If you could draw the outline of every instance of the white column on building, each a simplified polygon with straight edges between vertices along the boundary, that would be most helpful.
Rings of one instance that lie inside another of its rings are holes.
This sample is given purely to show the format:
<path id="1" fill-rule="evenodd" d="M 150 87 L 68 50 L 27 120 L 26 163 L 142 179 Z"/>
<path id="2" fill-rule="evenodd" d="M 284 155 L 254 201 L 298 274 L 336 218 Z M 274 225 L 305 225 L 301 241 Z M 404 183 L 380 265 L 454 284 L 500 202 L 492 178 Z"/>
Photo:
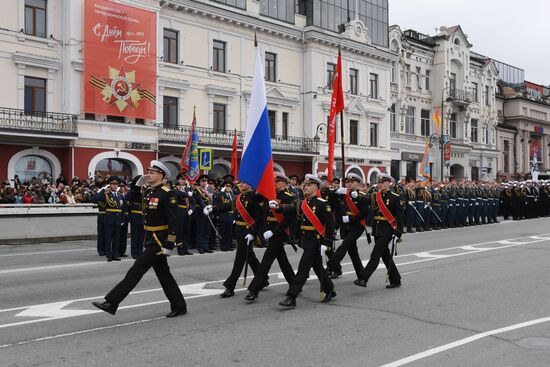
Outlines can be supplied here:
<path id="1" fill-rule="evenodd" d="M 189 116 L 185 116 L 184 105 L 184 97 L 185 93 L 184 89 L 179 91 L 179 95 L 178 104 L 179 102 L 178 109 L 178 127 L 181 126 L 185 125 L 185 121 L 187 121 L 191 119 L 193 117 Z"/>
<path id="2" fill-rule="evenodd" d="M 164 124 L 164 120 L 163 122 L 164 117 L 163 108 L 163 99 L 165 92 L 165 87 L 161 86 L 159 86 L 158 91 L 159 89 L 159 93 L 157 99 L 158 112 L 158 116 L 157 120 L 160 124 L 162 127 Z"/>
<path id="3" fill-rule="evenodd" d="M 55 92 L 55 85 L 54 81 L 55 71 L 54 69 L 48 69 L 47 86 L 46 85 L 47 90 L 46 105 L 46 111 L 58 111 L 58 109 L 53 107 L 53 103 Z"/>
<path id="4" fill-rule="evenodd" d="M 24 106 L 25 100 L 24 102 L 25 96 L 25 72 L 26 66 L 21 64 L 18 65 L 17 87 L 17 94 L 18 108 L 20 109 L 24 109 L 25 105 Z"/>
<path id="5" fill-rule="evenodd" d="M 281 105 L 277 105 L 276 117 L 275 122 L 275 135 L 280 136 L 282 135 L 282 107 Z"/>

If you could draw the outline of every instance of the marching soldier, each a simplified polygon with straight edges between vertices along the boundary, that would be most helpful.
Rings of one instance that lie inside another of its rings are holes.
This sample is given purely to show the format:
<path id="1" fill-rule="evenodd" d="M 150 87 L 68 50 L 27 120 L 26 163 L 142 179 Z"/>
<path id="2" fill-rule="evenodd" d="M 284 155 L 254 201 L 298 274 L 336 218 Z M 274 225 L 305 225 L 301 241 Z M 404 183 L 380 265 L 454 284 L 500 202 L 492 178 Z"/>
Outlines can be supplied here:
<path id="1" fill-rule="evenodd" d="M 173 193 L 177 200 L 178 226 L 176 234 L 176 241 L 177 251 L 179 255 L 194 255 L 189 250 L 188 246 L 190 241 L 189 236 L 190 222 L 190 218 L 193 212 L 190 198 L 193 196 L 193 192 L 189 189 L 183 172 L 180 172 L 176 177 L 178 184 L 173 189 Z"/>
<path id="2" fill-rule="evenodd" d="M 301 291 L 309 276 L 310 270 L 312 267 L 320 282 L 321 286 L 322 302 L 326 303 L 336 296 L 334 290 L 334 286 L 322 264 L 322 260 L 323 252 L 332 247 L 334 227 L 334 221 L 330 206 L 328 206 L 326 201 L 317 197 L 318 189 L 324 184 L 316 175 L 308 174 L 305 180 L 304 193 L 306 197 L 302 201 L 297 203 L 298 220 L 300 224 L 301 240 L 301 244 L 304 251 L 300 260 L 297 273 L 286 294 L 286 298 L 278 304 L 288 308 L 296 306 L 296 298 Z"/>
<path id="3" fill-rule="evenodd" d="M 225 290 L 220 296 L 226 298 L 234 296 L 234 290 L 239 277 L 244 267 L 250 265 L 254 275 L 258 274 L 260 263 L 253 250 L 254 245 L 258 239 L 258 235 L 262 234 L 265 228 L 266 214 L 266 199 L 261 195 L 257 193 L 247 184 L 241 181 L 240 186 L 241 192 L 234 200 L 235 219 L 236 218 L 235 236 L 237 240 L 237 249 L 233 266 L 230 276 L 223 283 Z M 267 278 L 264 278 L 261 288 L 268 285 Z"/>
<path id="4" fill-rule="evenodd" d="M 396 288 L 401 286 L 401 277 L 393 260 L 395 241 L 401 237 L 403 228 L 403 208 L 400 202 L 398 195 L 390 190 L 393 179 L 390 175 L 381 173 L 377 176 L 379 191 L 371 196 L 371 206 L 374 216 L 372 227 L 375 243 L 369 262 L 361 273 L 360 278 L 354 281 L 354 284 L 365 288 L 369 279 L 377 268 L 381 258 L 387 268 L 389 283 L 385 288 Z M 391 253 L 388 246 L 392 243 Z"/>
<path id="5" fill-rule="evenodd" d="M 195 207 L 194 210 L 196 227 L 197 247 L 200 254 L 208 253 L 212 253 L 213 251 L 209 249 L 209 245 L 211 229 L 211 225 L 209 217 L 213 210 L 213 205 L 212 197 L 208 191 L 207 191 L 208 177 L 203 174 L 198 177 L 199 186 L 195 186 L 192 198 Z"/>
<path id="6" fill-rule="evenodd" d="M 130 223 L 131 237 L 131 255 L 134 260 L 142 253 L 145 234 L 143 227 L 144 223 L 143 218 L 143 205 L 142 188 L 136 184 L 142 176 L 138 175 L 133 180 L 130 185 L 130 189 L 126 197 L 126 199 L 129 204 L 129 209 L 130 211 L 128 217 Z"/>
<path id="7" fill-rule="evenodd" d="M 151 186 L 144 191 L 144 228 L 146 232 L 145 243 L 145 249 L 128 271 L 124 279 L 119 283 L 106 295 L 104 303 L 93 302 L 94 306 L 113 315 L 115 314 L 119 305 L 135 287 L 146 272 L 152 267 L 155 272 L 170 303 L 171 311 L 165 316 L 170 318 L 185 314 L 187 310 L 184 298 L 176 282 L 171 273 L 167 262 L 167 258 L 175 247 L 177 223 L 177 200 L 170 189 L 163 184 L 163 180 L 169 172 L 168 168 L 159 161 L 153 160 L 148 170 L 147 183 Z"/>
<path id="8" fill-rule="evenodd" d="M 128 189 L 126 183 L 126 181 L 122 179 L 119 185 L 119 193 L 124 199 L 124 203 L 122 207 L 123 221 L 121 227 L 121 232 L 120 237 L 119 248 L 118 253 L 119 257 L 127 257 L 126 252 L 127 247 L 128 231 L 129 217 L 130 209 L 128 199 L 127 201 Z"/>
<path id="9" fill-rule="evenodd" d="M 235 195 L 233 193 L 233 180 L 227 179 L 223 184 L 222 192 L 216 196 L 214 204 L 216 206 L 218 213 L 219 233 L 221 237 L 220 242 L 220 249 L 225 252 L 228 251 L 232 251 L 233 231 L 234 214 L 233 203 Z"/>
<path id="10" fill-rule="evenodd" d="M 343 216 L 341 218 L 340 233 L 343 241 L 327 262 L 327 272 L 332 280 L 342 275 L 342 268 L 340 263 L 347 252 L 352 262 L 354 269 L 358 277 L 363 269 L 362 263 L 357 246 L 357 241 L 367 228 L 366 220 L 369 208 L 369 202 L 366 194 L 360 191 L 359 187 L 363 180 L 359 175 L 353 173 L 349 173 L 346 178 L 346 183 L 347 189 L 346 193 L 340 195 L 342 211 Z"/>
<path id="11" fill-rule="evenodd" d="M 275 171 L 276 199 L 269 202 L 270 209 L 267 216 L 267 230 L 263 234 L 264 239 L 269 242 L 261 262 L 258 270 L 248 288 L 249 292 L 244 299 L 250 302 L 256 300 L 268 276 L 268 272 L 276 258 L 280 268 L 288 284 L 292 284 L 294 280 L 295 274 L 286 254 L 284 247 L 284 242 L 288 240 L 289 226 L 296 218 L 296 208 L 294 200 L 294 196 L 287 188 L 290 179 L 283 174 Z"/>
<path id="12" fill-rule="evenodd" d="M 120 261 L 118 255 L 120 240 L 121 227 L 123 223 L 123 216 L 124 196 L 118 193 L 118 189 L 119 179 L 116 177 L 111 177 L 108 185 L 98 199 L 105 207 L 104 227 L 105 235 L 105 253 L 108 262 L 115 261 Z"/>
<path id="13" fill-rule="evenodd" d="M 97 230 L 97 251 L 99 256 L 105 256 L 105 239 L 106 241 L 105 232 L 105 227 L 104 220 L 106 212 L 106 204 L 105 200 L 99 200 L 104 194 L 104 188 L 95 194 L 92 201 L 98 205 Z"/>

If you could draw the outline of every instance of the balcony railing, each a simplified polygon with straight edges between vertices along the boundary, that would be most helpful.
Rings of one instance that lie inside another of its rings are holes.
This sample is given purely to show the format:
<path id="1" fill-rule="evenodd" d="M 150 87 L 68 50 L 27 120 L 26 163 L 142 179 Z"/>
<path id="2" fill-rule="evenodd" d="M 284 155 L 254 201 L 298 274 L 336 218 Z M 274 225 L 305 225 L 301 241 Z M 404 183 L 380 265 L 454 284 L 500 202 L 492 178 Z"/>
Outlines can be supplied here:
<path id="1" fill-rule="evenodd" d="M 450 88 L 448 97 L 452 98 L 455 102 L 460 103 L 464 103 L 468 104 L 472 102 L 472 94 L 473 93 L 458 89 L 451 89 Z"/>
<path id="2" fill-rule="evenodd" d="M 37 133 L 45 133 L 43 132 L 77 136 L 77 116 L 69 114 L 46 112 L 32 112 L 18 109 L 6 108 L 0 107 L 0 130 L 22 130 Z"/>
<path id="3" fill-rule="evenodd" d="M 308 138 L 285 136 L 273 136 L 271 140 L 272 146 L 272 150 L 276 152 L 288 152 L 318 154 L 319 152 L 319 144 L 314 139 Z M 224 147 L 231 147 L 233 142 L 233 131 L 229 130 L 225 130 L 197 127 L 196 130 L 199 137 L 199 145 L 203 146 Z M 185 126 L 177 129 L 162 128 L 159 135 L 159 144 L 166 143 L 174 143 L 184 145 L 189 137 L 191 126 Z M 243 144 L 245 132 L 241 131 L 237 131 L 237 143 L 240 148 Z"/>

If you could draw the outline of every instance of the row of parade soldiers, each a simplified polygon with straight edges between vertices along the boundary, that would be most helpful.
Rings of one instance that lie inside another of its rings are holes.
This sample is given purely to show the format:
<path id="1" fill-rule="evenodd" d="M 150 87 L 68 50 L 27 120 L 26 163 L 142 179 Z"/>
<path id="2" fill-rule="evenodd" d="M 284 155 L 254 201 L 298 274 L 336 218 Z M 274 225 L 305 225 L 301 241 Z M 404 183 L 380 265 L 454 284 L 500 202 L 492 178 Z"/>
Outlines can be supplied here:
<path id="1" fill-rule="evenodd" d="M 192 191 L 168 188 L 161 180 L 169 170 L 159 161 L 152 161 L 145 179 L 149 186 L 143 186 L 142 193 L 143 228 L 146 233 L 143 253 L 139 255 L 124 279 L 107 294 L 103 303 L 93 302 L 96 307 L 114 315 L 120 303 L 137 284 L 143 275 L 152 266 L 170 302 L 171 310 L 167 318 L 185 314 L 187 309 L 183 296 L 168 268 L 166 258 L 178 244 L 177 239 L 180 223 L 177 213 L 177 209 L 187 209 L 189 216 L 189 206 L 184 207 L 191 197 L 199 203 L 203 217 L 210 221 L 210 214 L 216 210 L 220 213 L 233 213 L 234 238 L 238 241 L 232 272 L 223 284 L 225 288 L 221 298 L 233 297 L 237 281 L 244 270 L 244 277 L 246 282 L 248 266 L 253 271 L 254 277 L 248 288 L 247 301 L 254 302 L 262 289 L 269 285 L 268 273 L 273 262 L 277 260 L 289 285 L 285 299 L 278 304 L 284 307 L 295 307 L 297 298 L 308 278 L 310 270 L 314 270 L 321 284 L 321 301 L 325 303 L 336 297 L 333 280 L 342 274 L 341 260 L 347 253 L 351 258 L 358 278 L 353 283 L 364 288 L 382 258 L 388 270 L 389 283 L 385 288 L 397 288 L 401 286 L 401 278 L 393 260 L 395 241 L 401 238 L 403 226 L 403 209 L 398 195 L 390 189 L 393 179 L 388 174 L 379 174 L 376 194 L 368 195 L 358 189 L 363 178 L 352 173 L 347 175 L 346 186 L 333 190 L 325 187 L 326 179 L 308 173 L 303 188 L 303 198 L 298 201 L 288 187 L 290 179 L 281 173 L 274 172 L 276 199 L 268 200 L 244 182 L 239 183 L 239 193 L 231 200 L 214 205 L 209 203 L 206 193 L 197 186 Z M 303 249 L 296 274 L 288 261 L 284 245 L 289 242 L 289 229 L 292 222 L 298 223 L 299 233 L 299 245 Z M 372 219 L 369 224 L 376 241 L 367 266 L 363 267 L 358 254 L 357 241 L 367 229 L 367 219 L 369 211 Z M 112 196 L 111 187 L 105 193 L 107 208 L 113 211 L 117 203 L 123 204 L 124 200 L 116 191 Z M 255 255 L 254 247 L 261 243 L 262 239 L 268 244 L 261 263 Z M 338 248 L 333 245 L 337 228 L 343 240 Z M 231 198 L 232 192 L 225 191 L 221 192 Z M 326 269 L 323 265 L 324 257 L 328 259 Z M 134 186 L 141 186 L 138 179 Z M 391 253 L 388 246 L 392 242 Z"/>

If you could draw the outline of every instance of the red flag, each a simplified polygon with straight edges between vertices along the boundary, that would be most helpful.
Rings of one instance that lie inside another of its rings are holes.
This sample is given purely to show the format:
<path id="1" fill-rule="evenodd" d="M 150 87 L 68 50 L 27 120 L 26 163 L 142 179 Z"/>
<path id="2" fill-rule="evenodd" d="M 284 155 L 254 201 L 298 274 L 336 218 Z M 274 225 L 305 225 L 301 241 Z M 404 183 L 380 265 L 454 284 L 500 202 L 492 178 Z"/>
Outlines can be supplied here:
<path id="1" fill-rule="evenodd" d="M 342 84 L 342 78 L 341 55 L 339 48 L 338 59 L 334 77 L 330 111 L 328 130 L 328 142 L 329 146 L 328 149 L 329 153 L 328 164 L 328 181 L 331 182 L 333 178 L 334 154 L 334 150 L 336 127 L 336 115 L 344 110 L 344 100 Z"/>
<path id="2" fill-rule="evenodd" d="M 186 145 L 179 164 L 181 169 L 179 170 L 182 172 L 187 171 L 189 170 L 189 166 L 190 152 L 192 143 L 192 139 L 195 128 L 196 123 L 196 119 L 195 108 L 193 112 L 193 117 L 191 131 L 189 135 L 189 138 Z"/>
<path id="3" fill-rule="evenodd" d="M 236 128 L 234 131 L 234 135 L 232 149 L 232 158 L 231 162 L 230 175 L 231 175 L 236 179 L 238 174 L 237 163 L 237 139 Z"/>

